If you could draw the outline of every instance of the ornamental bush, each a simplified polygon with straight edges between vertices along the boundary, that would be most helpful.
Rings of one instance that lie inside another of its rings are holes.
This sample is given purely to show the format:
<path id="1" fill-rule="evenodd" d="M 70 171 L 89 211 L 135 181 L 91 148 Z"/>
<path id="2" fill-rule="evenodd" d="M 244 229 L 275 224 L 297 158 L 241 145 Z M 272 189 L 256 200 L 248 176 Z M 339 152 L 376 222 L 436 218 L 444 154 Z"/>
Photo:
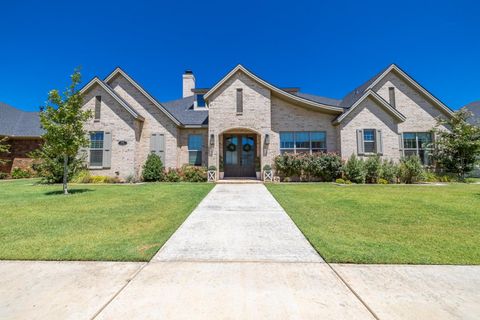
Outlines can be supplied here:
<path id="1" fill-rule="evenodd" d="M 33 172 L 32 171 L 28 169 L 23 169 L 18 167 L 14 167 L 11 173 L 11 175 L 12 179 L 16 179 L 29 178 L 33 176 Z"/>
<path id="2" fill-rule="evenodd" d="M 366 172 L 365 165 L 363 160 L 356 157 L 354 153 L 348 160 L 343 167 L 343 171 L 346 178 L 352 182 L 355 183 L 365 183 L 366 176 Z"/>
<path id="3" fill-rule="evenodd" d="M 165 181 L 168 182 L 180 182 L 181 180 L 180 170 L 175 168 L 170 168 L 169 170 L 165 172 Z"/>
<path id="4" fill-rule="evenodd" d="M 422 164 L 418 156 L 409 156 L 411 157 L 402 158 L 400 162 L 399 170 L 399 174 L 401 182 L 408 184 L 410 184 L 423 181 L 425 177 L 425 172 Z"/>
<path id="5" fill-rule="evenodd" d="M 380 177 L 380 179 L 386 180 L 390 183 L 397 183 L 398 177 L 399 168 L 398 165 L 391 160 L 384 159 L 381 164 Z"/>
<path id="6" fill-rule="evenodd" d="M 274 166 L 277 174 L 289 179 L 296 178 L 302 181 L 334 181 L 337 177 L 341 176 L 342 161 L 339 155 L 332 153 L 297 154 L 290 153 L 286 153 L 276 157 L 274 160 Z"/>
<path id="7" fill-rule="evenodd" d="M 181 180 L 187 182 L 206 182 L 207 180 L 207 170 L 205 167 L 191 166 L 183 166 L 181 170 Z"/>
<path id="8" fill-rule="evenodd" d="M 150 182 L 157 181 L 161 181 L 164 179 L 163 164 L 160 157 L 157 155 L 152 153 L 148 155 L 146 162 L 143 167 L 143 169 L 142 176 L 144 181 Z"/>
<path id="9" fill-rule="evenodd" d="M 377 154 L 376 156 L 369 157 L 364 163 L 365 167 L 366 178 L 366 182 L 376 184 L 380 178 L 381 172 L 381 163 L 380 158 Z"/>

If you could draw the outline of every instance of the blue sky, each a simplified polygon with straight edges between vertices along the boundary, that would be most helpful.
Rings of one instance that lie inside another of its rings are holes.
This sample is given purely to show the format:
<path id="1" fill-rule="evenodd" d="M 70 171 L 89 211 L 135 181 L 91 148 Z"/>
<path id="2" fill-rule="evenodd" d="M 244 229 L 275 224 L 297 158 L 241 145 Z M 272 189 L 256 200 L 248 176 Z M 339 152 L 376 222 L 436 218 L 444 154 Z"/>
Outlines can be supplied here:
<path id="1" fill-rule="evenodd" d="M 11 1 L 2 3 L 0 25 L 0 101 L 25 110 L 37 110 L 45 101 L 49 90 L 55 88 L 64 89 L 68 84 L 68 77 L 76 66 L 81 66 L 84 84 L 96 75 L 102 78 L 119 65 L 161 102 L 181 97 L 181 75 L 185 69 L 192 69 L 197 78 L 197 87 L 210 87 L 237 64 L 242 64 L 266 80 L 278 86 L 298 86 L 305 92 L 336 98 L 340 98 L 392 62 L 396 63 L 445 103 L 455 109 L 480 98 L 480 26 L 477 15 L 480 9 L 480 4 L 474 1 L 271 1 L 113 1 L 96 1 Z"/>

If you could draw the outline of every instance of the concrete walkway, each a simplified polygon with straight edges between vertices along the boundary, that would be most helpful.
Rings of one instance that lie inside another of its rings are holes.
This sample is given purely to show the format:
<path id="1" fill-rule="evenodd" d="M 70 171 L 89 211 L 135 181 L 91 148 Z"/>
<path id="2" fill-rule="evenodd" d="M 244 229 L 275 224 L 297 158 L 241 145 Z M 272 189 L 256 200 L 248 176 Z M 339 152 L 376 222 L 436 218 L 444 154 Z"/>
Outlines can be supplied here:
<path id="1" fill-rule="evenodd" d="M 0 262 L 0 319 L 478 319 L 480 308 L 480 266 L 427 266 L 327 264 L 315 251 L 283 210 L 263 185 L 242 185 L 231 184 L 216 186 L 149 263 L 79 262 L 36 262 L 8 261 Z"/>

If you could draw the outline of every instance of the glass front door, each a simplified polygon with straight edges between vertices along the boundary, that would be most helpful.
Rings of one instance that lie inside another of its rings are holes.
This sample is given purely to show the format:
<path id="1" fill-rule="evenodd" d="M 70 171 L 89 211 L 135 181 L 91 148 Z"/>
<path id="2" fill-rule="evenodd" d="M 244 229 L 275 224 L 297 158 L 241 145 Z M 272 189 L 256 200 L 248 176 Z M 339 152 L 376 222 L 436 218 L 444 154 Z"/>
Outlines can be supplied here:
<path id="1" fill-rule="evenodd" d="M 256 152 L 255 139 L 255 135 L 227 134 L 224 137 L 224 173 L 225 177 L 255 177 L 255 156 Z"/>

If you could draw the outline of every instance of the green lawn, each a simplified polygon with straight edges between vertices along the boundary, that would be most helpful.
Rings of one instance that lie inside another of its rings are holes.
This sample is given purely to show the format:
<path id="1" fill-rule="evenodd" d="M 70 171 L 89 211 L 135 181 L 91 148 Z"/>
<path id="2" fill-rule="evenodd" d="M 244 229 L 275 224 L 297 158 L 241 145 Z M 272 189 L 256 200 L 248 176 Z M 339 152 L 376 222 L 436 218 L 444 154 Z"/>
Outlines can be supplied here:
<path id="1" fill-rule="evenodd" d="M 34 180 L 0 181 L 0 259 L 77 260 L 147 261 L 152 257 L 211 189 L 212 184 L 192 183 L 128 185 L 71 185 L 71 195 L 63 196 L 59 185 L 51 186 L 35 184 Z"/>
<path id="2" fill-rule="evenodd" d="M 480 185 L 454 184 L 445 186 L 367 185 L 338 186 L 333 184 L 268 184 L 268 188 L 288 213 L 319 253 L 329 262 L 360 263 L 448 264 L 480 264 Z"/>

